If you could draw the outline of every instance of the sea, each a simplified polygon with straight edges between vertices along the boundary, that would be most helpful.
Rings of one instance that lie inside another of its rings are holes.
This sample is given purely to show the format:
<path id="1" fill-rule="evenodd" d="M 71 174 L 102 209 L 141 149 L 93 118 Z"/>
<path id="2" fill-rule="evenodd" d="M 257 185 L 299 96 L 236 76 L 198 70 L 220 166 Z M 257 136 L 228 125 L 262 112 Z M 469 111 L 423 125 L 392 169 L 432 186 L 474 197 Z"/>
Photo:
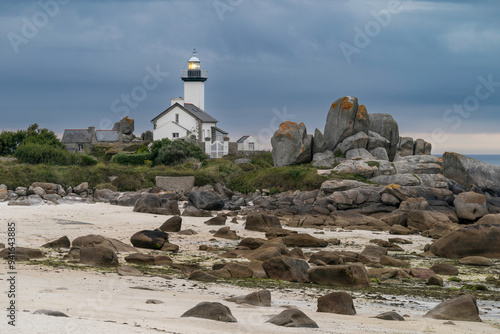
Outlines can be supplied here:
<path id="1" fill-rule="evenodd" d="M 463 154 L 465 155 L 472 158 L 488 163 L 496 165 L 500 165 L 500 155 L 475 155 Z"/>

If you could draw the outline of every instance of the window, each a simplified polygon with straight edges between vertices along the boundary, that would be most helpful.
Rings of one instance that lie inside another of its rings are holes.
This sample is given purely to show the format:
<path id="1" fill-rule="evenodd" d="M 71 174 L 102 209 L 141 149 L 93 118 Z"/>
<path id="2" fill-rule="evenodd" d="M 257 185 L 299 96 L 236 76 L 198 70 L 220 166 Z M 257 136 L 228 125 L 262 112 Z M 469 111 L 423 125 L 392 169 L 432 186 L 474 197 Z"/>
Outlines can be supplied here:
<path id="1" fill-rule="evenodd" d="M 80 152 L 84 150 L 84 145 L 82 144 L 78 144 L 78 151 Z"/>
<path id="2" fill-rule="evenodd" d="M 249 143 L 249 149 L 250 151 L 254 151 L 254 143 Z"/>
<path id="3" fill-rule="evenodd" d="M 179 133 L 172 133 L 172 137 L 175 138 L 179 138 Z"/>
<path id="4" fill-rule="evenodd" d="M 175 122 L 178 123 L 179 123 L 179 114 L 175 114 Z"/>

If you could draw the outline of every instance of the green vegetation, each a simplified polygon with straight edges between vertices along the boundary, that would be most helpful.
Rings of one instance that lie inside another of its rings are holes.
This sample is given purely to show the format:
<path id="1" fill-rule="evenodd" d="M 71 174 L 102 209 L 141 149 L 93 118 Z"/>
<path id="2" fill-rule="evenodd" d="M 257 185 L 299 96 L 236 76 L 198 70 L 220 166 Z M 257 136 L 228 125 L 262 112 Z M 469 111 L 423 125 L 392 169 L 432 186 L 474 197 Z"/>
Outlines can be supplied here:
<path id="1" fill-rule="evenodd" d="M 85 166 L 94 165 L 98 162 L 93 158 L 87 155 L 70 152 L 63 148 L 60 148 L 44 144 L 28 143 L 22 143 L 16 148 L 14 155 L 20 163 L 37 164 L 64 165 L 76 165 Z"/>
<path id="2" fill-rule="evenodd" d="M 380 163 L 376 161 L 368 161 L 366 162 L 368 166 L 372 167 L 376 167 L 378 168 L 380 167 Z"/>
<path id="3" fill-rule="evenodd" d="M 0 135 L 0 156 L 14 155 L 19 145 L 24 144 L 35 144 L 53 147 L 54 148 L 64 149 L 64 145 L 59 141 L 54 132 L 44 128 L 40 130 L 38 124 L 35 123 L 29 126 L 27 130 L 18 130 L 17 132 L 9 131 L 3 131 Z"/>
<path id="4" fill-rule="evenodd" d="M 346 158 L 346 157 L 342 152 L 340 149 L 336 149 L 338 150 L 335 150 L 334 155 L 335 158 Z"/>

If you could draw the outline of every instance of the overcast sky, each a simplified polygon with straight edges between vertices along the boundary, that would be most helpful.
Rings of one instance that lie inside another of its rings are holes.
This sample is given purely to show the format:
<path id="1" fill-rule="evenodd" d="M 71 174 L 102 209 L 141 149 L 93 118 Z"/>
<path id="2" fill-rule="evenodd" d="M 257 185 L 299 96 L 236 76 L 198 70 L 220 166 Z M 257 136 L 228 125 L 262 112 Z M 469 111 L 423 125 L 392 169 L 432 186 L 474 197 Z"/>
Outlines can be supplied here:
<path id="1" fill-rule="evenodd" d="M 310 134 L 318 127 L 322 132 L 331 102 L 342 96 L 356 96 L 370 113 L 389 113 L 397 120 L 402 136 L 422 137 L 434 144 L 434 154 L 449 150 L 463 153 L 500 153 L 500 19 L 500 0 L 457 1 L 297 0 L 266 1 L 262 0 L 171 0 L 167 1 L 123 0 L 47 0 L 35 1 L 1 0 L 0 5 L 0 85 L 0 129 L 23 129 L 35 122 L 60 134 L 67 128 L 108 127 L 126 115 L 135 119 L 136 134 L 152 128 L 151 120 L 170 105 L 170 98 L 184 95 L 180 75 L 195 47 L 203 68 L 209 72 L 205 87 L 205 110 L 219 120 L 218 126 L 229 132 L 232 141 L 250 133 L 266 143 L 281 121 L 290 120 L 305 123 Z M 131 96 L 128 102 L 120 99 L 127 95 Z"/>

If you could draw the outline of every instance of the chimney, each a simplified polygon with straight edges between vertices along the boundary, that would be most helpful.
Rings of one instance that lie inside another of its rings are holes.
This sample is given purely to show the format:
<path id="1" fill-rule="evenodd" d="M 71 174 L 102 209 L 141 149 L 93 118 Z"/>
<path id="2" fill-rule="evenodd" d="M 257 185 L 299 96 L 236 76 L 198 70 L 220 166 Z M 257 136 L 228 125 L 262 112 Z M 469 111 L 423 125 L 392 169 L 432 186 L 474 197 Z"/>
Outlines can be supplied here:
<path id="1" fill-rule="evenodd" d="M 176 103 L 178 103 L 183 106 L 184 104 L 184 99 L 181 97 L 177 97 L 179 98 L 171 98 L 171 106 L 172 106 Z"/>

